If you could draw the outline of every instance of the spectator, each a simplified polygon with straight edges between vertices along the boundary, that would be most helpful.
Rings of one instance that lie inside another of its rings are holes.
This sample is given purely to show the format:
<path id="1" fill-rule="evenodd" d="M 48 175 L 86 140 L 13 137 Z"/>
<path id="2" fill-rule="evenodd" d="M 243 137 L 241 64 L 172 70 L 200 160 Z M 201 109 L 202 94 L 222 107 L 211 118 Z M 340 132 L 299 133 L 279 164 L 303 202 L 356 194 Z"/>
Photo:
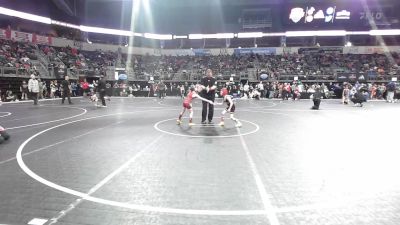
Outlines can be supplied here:
<path id="1" fill-rule="evenodd" d="M 65 75 L 65 77 L 61 84 L 62 84 L 62 100 L 61 104 L 64 104 L 65 99 L 67 96 L 69 104 L 74 104 L 71 102 L 71 98 L 70 98 L 72 90 L 71 92 L 71 86 L 69 80 L 69 76 L 67 75 Z"/>
<path id="2" fill-rule="evenodd" d="M 13 94 L 14 93 L 10 90 L 7 90 L 6 93 L 6 98 L 5 96 L 6 102 L 15 101 L 17 100 L 17 96 Z"/>
<path id="3" fill-rule="evenodd" d="M 394 82 L 389 82 L 386 87 L 387 91 L 387 95 L 386 100 L 388 103 L 394 103 L 394 95 L 396 90 L 396 86 Z"/>
<path id="4" fill-rule="evenodd" d="M 102 103 L 102 107 L 107 107 L 106 104 L 105 100 L 106 90 L 106 80 L 104 76 L 101 76 L 100 80 L 99 80 L 97 88 L 99 93 L 100 98 Z"/>
<path id="5" fill-rule="evenodd" d="M 34 105 L 37 105 L 38 101 L 39 86 L 39 82 L 36 79 L 35 74 L 34 76 L 32 73 L 31 78 L 28 82 L 28 89 L 30 93 L 31 97 L 33 100 L 34 101 Z"/>
<path id="6" fill-rule="evenodd" d="M 316 110 L 318 110 L 320 105 L 322 94 L 320 90 L 320 87 L 318 86 L 316 86 L 315 91 L 313 94 L 313 97 L 312 97 L 314 105 L 313 106 L 311 109 Z"/>
<path id="7" fill-rule="evenodd" d="M 21 96 L 21 100 L 28 100 L 28 83 L 27 85 L 26 81 L 23 81 L 20 87 Z"/>
<path id="8" fill-rule="evenodd" d="M 71 82 L 71 84 L 72 96 L 75 97 L 77 96 L 77 84 L 75 82 Z"/>

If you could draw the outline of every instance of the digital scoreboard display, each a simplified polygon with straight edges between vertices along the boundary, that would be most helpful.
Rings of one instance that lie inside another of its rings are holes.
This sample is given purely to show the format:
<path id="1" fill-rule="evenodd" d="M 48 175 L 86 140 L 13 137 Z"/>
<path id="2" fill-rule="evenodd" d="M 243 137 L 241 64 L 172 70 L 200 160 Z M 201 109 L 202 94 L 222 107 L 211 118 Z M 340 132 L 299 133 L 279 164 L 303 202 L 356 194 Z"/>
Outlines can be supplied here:
<path id="1" fill-rule="evenodd" d="M 286 27 L 303 29 L 306 28 L 314 28 L 325 29 L 336 28 L 359 30 L 371 27 L 371 23 L 377 26 L 391 26 L 392 28 L 399 27 L 399 17 L 393 10 L 399 5 L 391 7 L 385 7 L 369 6 L 366 11 L 360 2 L 353 2 L 350 4 L 296 4 L 286 5 L 284 8 L 285 12 L 280 13 L 285 16 L 283 23 Z"/>
<path id="2" fill-rule="evenodd" d="M 325 9 L 326 8 L 321 8 L 312 6 L 304 8 L 300 7 L 297 7 L 293 8 L 290 10 L 289 19 L 294 23 L 309 23 L 318 22 L 333 23 L 337 20 L 350 20 L 351 16 L 351 12 L 349 10 L 345 9 L 339 9 L 335 6 L 330 6 Z"/>

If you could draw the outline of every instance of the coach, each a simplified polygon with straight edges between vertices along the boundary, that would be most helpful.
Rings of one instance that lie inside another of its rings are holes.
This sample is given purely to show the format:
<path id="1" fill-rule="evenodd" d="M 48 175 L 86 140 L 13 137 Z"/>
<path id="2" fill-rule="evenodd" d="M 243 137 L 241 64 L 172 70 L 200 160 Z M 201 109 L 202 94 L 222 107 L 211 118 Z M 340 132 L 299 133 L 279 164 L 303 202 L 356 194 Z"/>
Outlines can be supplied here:
<path id="1" fill-rule="evenodd" d="M 202 97 L 211 101 L 214 102 L 215 98 L 216 83 L 216 79 L 213 77 L 211 69 L 207 69 L 206 72 L 206 76 L 201 79 L 201 84 L 203 89 L 201 93 Z M 200 123 L 204 124 L 206 123 L 207 113 L 208 111 L 208 123 L 212 123 L 213 116 L 214 112 L 214 105 L 209 103 L 205 101 L 202 101 L 202 122 Z M 207 110 L 208 106 L 210 108 Z"/>

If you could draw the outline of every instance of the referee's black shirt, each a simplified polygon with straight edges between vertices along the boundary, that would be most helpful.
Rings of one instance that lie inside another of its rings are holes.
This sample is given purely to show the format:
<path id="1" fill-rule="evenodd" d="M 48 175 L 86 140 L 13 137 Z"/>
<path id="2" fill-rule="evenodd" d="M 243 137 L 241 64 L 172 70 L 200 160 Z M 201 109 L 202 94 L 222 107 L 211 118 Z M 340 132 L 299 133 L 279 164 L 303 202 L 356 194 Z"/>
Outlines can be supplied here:
<path id="1" fill-rule="evenodd" d="M 216 79 L 214 77 L 210 77 L 206 76 L 201 79 L 201 85 L 205 86 L 206 88 L 209 87 L 210 89 L 208 93 L 207 94 L 207 90 L 205 89 L 202 90 L 202 95 L 205 96 L 215 96 L 215 90 L 211 90 L 211 87 L 215 85 L 216 85 Z"/>

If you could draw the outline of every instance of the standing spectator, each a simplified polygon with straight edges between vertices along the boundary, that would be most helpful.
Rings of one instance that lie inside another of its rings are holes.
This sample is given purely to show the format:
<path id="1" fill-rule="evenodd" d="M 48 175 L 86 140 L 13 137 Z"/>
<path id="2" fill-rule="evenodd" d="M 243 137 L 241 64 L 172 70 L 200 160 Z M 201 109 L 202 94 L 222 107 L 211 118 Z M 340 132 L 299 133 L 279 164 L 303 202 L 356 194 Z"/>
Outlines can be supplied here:
<path id="1" fill-rule="evenodd" d="M 109 100 L 112 95 L 112 86 L 108 81 L 106 84 L 106 94 L 108 97 Z M 132 96 L 133 94 L 133 88 L 131 87 L 132 88 L 131 93 Z"/>
<path id="2" fill-rule="evenodd" d="M 28 98 L 28 94 L 27 96 L 28 90 L 28 86 L 26 82 L 27 81 L 23 81 L 21 87 L 20 85 L 20 90 L 22 95 L 21 96 L 21 100 L 27 100 Z"/>
<path id="3" fill-rule="evenodd" d="M 376 84 L 373 84 L 370 89 L 370 99 L 375 99 L 376 98 L 377 88 Z"/>
<path id="4" fill-rule="evenodd" d="M 46 98 L 48 96 L 47 93 L 48 92 L 46 82 L 44 81 L 42 82 L 43 92 L 43 97 Z"/>
<path id="5" fill-rule="evenodd" d="M 275 83 L 272 83 L 272 81 L 269 87 L 269 97 L 267 98 L 271 99 L 274 98 L 275 94 L 275 91 L 276 87 Z"/>
<path id="6" fill-rule="evenodd" d="M 43 98 L 43 84 L 40 78 L 36 79 L 38 80 L 39 88 L 38 98 L 41 99 Z"/>
<path id="7" fill-rule="evenodd" d="M 250 98 L 249 95 L 249 91 L 250 87 L 248 83 L 248 81 L 247 81 L 243 88 L 244 96 L 245 94 L 246 98 Z"/>
<path id="8" fill-rule="evenodd" d="M 35 105 L 37 105 L 38 101 L 39 85 L 38 81 L 36 79 L 34 73 L 33 75 L 32 73 L 31 78 L 28 82 L 28 89 L 30 93 L 32 100 L 33 98 L 34 104 Z"/>
<path id="9" fill-rule="evenodd" d="M 116 96 L 119 96 L 119 86 L 117 82 L 115 82 L 113 86 L 113 90 L 114 94 L 112 95 Z"/>
<path id="10" fill-rule="evenodd" d="M 350 95 L 350 91 L 348 87 L 348 85 L 345 85 L 343 90 L 342 97 L 342 104 L 347 104 L 349 103 Z"/>
<path id="11" fill-rule="evenodd" d="M 387 84 L 386 91 L 387 89 L 387 94 L 386 98 L 387 102 L 392 103 L 394 103 L 394 95 L 396 88 L 396 86 L 394 82 L 389 82 L 391 83 Z"/>
<path id="12" fill-rule="evenodd" d="M 100 98 L 102 103 L 102 107 L 107 107 L 106 104 L 105 100 L 106 90 L 106 85 L 107 87 L 106 81 L 104 76 L 101 76 L 101 77 L 97 85 L 97 89 L 99 93 Z"/>
<path id="13" fill-rule="evenodd" d="M 212 70 L 207 68 L 206 73 L 206 77 L 201 78 L 201 84 L 203 89 L 202 92 L 202 97 L 211 101 L 212 102 L 214 102 L 215 98 L 216 83 L 216 79 L 213 77 Z M 208 112 L 208 123 L 211 124 L 212 122 L 214 111 L 214 105 L 209 103 L 210 102 L 202 101 L 202 122 L 200 123 L 205 124 L 206 122 L 207 114 Z M 208 111 L 207 107 L 209 107 Z"/>
<path id="14" fill-rule="evenodd" d="M 71 85 L 72 92 L 72 96 L 75 97 L 77 96 L 77 84 L 74 82 L 72 82 Z"/>
<path id="15" fill-rule="evenodd" d="M 69 76 L 67 75 L 65 75 L 65 79 L 62 82 L 62 104 L 64 104 L 65 98 L 68 97 L 68 100 L 69 104 L 74 104 L 71 101 L 71 97 L 70 99 L 71 93 L 71 86 L 69 80 Z"/>
<path id="16" fill-rule="evenodd" d="M 60 83 L 57 82 L 57 80 L 54 80 L 54 84 L 56 89 L 55 90 L 55 96 L 60 97 L 61 97 L 60 87 Z"/>
<path id="17" fill-rule="evenodd" d="M 183 84 L 179 87 L 181 88 L 177 88 L 180 90 L 180 95 L 182 99 L 185 97 L 185 87 Z"/>
<path id="18" fill-rule="evenodd" d="M 86 79 L 85 77 L 82 83 L 81 81 L 81 83 L 82 93 L 83 97 L 87 97 L 88 94 L 90 90 L 89 85 L 89 84 Z"/>
<path id="19" fill-rule="evenodd" d="M 312 108 L 310 109 L 317 110 L 318 110 L 320 105 L 322 94 L 320 90 L 320 87 L 318 86 L 316 86 L 315 91 L 313 94 L 313 102 L 314 104 Z"/>
<path id="20" fill-rule="evenodd" d="M 55 98 L 55 96 L 56 88 L 57 88 L 55 83 L 54 81 L 50 81 L 50 98 L 53 98 L 51 99 Z"/>
<path id="21" fill-rule="evenodd" d="M 160 99 L 161 99 L 165 97 L 166 90 L 166 86 L 163 82 L 162 80 L 161 80 L 157 87 L 159 94 L 158 92 L 159 98 Z"/>
<path id="22" fill-rule="evenodd" d="M 264 87 L 264 85 L 261 80 L 260 82 L 257 86 L 258 91 L 260 92 L 261 98 L 264 98 L 265 96 Z"/>

